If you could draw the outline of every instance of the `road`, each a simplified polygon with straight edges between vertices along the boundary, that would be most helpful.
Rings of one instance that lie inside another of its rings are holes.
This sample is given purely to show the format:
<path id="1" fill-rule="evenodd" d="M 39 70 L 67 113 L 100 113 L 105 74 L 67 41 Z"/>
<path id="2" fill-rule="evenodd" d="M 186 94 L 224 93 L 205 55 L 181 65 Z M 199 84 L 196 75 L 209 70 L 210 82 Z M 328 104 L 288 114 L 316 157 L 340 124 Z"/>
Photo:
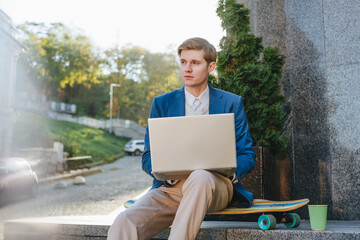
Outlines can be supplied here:
<path id="1" fill-rule="evenodd" d="M 86 185 L 72 185 L 72 179 L 62 180 L 68 186 L 63 189 L 53 189 L 53 183 L 40 185 L 37 197 L 33 199 L 18 201 L 7 205 L 0 208 L 0 239 L 3 239 L 3 224 L 5 220 L 30 217 L 58 216 L 67 215 L 105 215 L 110 213 L 122 205 L 126 201 L 133 198 L 142 192 L 152 184 L 152 179 L 141 170 L 141 157 L 131 156 L 127 156 L 112 163 L 100 167 L 104 172 L 86 176 Z"/>

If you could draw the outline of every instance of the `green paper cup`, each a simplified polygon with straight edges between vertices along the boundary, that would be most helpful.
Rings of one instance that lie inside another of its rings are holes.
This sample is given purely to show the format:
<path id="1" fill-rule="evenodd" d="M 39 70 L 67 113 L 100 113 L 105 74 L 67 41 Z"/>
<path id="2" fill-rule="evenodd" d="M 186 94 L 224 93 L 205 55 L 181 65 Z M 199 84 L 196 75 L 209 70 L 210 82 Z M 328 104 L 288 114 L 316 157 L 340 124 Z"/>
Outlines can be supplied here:
<path id="1" fill-rule="evenodd" d="M 327 211 L 328 205 L 308 205 L 310 220 L 311 229 L 315 231 L 322 231 L 326 230 L 327 216 Z"/>

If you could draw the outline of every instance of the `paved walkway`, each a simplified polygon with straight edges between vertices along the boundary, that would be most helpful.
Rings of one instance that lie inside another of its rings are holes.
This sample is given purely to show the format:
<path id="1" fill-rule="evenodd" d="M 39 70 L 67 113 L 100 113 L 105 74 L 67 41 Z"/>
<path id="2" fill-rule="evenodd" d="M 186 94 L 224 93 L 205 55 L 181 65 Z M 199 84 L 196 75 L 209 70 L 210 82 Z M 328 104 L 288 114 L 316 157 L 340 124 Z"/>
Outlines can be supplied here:
<path id="1" fill-rule="evenodd" d="M 23 218 L 36 217 L 63 216 L 75 215 L 79 216 L 83 215 L 107 215 L 112 213 L 121 206 L 126 201 L 135 197 L 149 187 L 153 180 L 141 170 L 141 157 L 127 156 L 113 163 L 97 167 L 102 171 L 92 175 L 86 176 L 86 185 L 72 185 L 72 178 L 66 179 L 58 179 L 58 181 L 62 181 L 67 184 L 67 188 L 63 189 L 53 189 L 54 182 L 50 181 L 40 184 L 38 196 L 34 199 L 14 202 L 10 204 L 0 208 L 0 239 L 2 239 L 3 231 L 3 224 L 6 220 Z"/>

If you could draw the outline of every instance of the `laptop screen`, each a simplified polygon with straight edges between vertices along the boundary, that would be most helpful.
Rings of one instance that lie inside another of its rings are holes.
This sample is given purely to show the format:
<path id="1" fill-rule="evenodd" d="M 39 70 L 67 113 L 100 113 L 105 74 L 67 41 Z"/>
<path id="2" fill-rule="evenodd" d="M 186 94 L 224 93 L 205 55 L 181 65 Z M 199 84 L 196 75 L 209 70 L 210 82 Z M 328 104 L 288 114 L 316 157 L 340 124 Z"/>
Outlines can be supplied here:
<path id="1" fill-rule="evenodd" d="M 218 172 L 226 176 L 231 176 L 236 168 L 236 149 L 234 119 L 234 113 L 227 114 L 203 115 L 181 117 L 155 118 L 149 119 L 149 131 L 152 168 L 153 173 L 158 180 L 166 180 L 186 178 L 193 170 L 200 169 L 204 169 Z"/>

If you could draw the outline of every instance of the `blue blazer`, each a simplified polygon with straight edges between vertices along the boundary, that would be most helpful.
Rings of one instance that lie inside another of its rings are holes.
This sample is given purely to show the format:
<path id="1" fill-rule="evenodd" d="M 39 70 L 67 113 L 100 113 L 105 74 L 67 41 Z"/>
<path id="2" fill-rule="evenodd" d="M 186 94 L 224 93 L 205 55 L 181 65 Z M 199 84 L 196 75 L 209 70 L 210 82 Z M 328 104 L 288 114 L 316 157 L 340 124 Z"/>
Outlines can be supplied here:
<path id="1" fill-rule="evenodd" d="M 243 177 L 253 169 L 255 162 L 255 153 L 252 144 L 252 140 L 249 132 L 247 119 L 244 111 L 244 107 L 242 97 L 225 91 L 214 88 L 209 85 L 209 114 L 234 113 L 235 120 L 237 163 L 236 174 L 239 181 L 233 185 L 234 187 L 234 196 L 233 200 L 237 200 L 243 196 L 248 202 L 244 204 L 250 207 L 253 199 L 253 194 L 247 191 L 239 182 Z M 185 116 L 185 99 L 184 86 L 182 88 L 162 95 L 154 98 L 153 101 L 150 114 L 150 118 L 174 117 L 179 116 Z M 166 181 L 160 181 L 156 179 L 152 173 L 150 147 L 148 127 L 147 126 L 145 137 L 145 147 L 142 159 L 142 169 L 148 174 L 154 178 L 152 188 L 156 188 L 162 185 L 166 186 Z"/>

